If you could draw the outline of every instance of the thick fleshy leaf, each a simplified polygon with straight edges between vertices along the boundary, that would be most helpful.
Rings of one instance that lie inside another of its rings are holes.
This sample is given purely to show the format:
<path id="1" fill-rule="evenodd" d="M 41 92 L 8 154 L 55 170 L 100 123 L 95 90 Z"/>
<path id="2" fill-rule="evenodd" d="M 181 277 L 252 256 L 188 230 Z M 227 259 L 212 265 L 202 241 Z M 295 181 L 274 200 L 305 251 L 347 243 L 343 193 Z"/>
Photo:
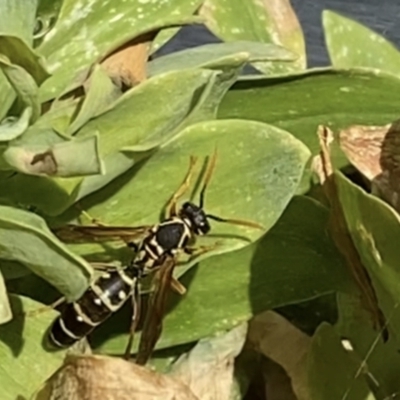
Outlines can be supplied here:
<path id="1" fill-rule="evenodd" d="M 216 72 L 209 84 L 207 89 L 203 93 L 198 103 L 186 120 L 174 131 L 176 132 L 197 122 L 216 119 L 218 107 L 226 93 L 238 78 L 243 68 L 249 60 L 249 54 L 245 52 L 235 53 L 221 58 L 210 59 L 210 61 L 205 63 L 203 67 Z M 172 68 L 172 70 L 177 70 L 177 68 Z"/>
<path id="2" fill-rule="evenodd" d="M 200 14 L 206 18 L 206 26 L 218 37 L 225 41 L 247 40 L 281 45 L 297 54 L 298 60 L 288 63 L 255 62 L 254 66 L 265 74 L 281 74 L 305 69 L 306 63 L 305 44 L 302 30 L 289 1 L 285 0 L 270 2 L 261 2 L 257 0 L 249 0 L 245 2 L 238 0 L 206 0 L 200 10 Z"/>
<path id="3" fill-rule="evenodd" d="M 14 261 L 18 261 L 46 280 L 54 286 L 69 299 L 77 299 L 86 288 L 93 269 L 82 259 L 69 251 L 50 231 L 42 218 L 32 213 L 5 206 L 0 206 L 0 258 Z"/>
<path id="4" fill-rule="evenodd" d="M 0 71 L 0 122 L 6 116 L 16 96 L 14 89 L 12 87 L 5 76 L 4 75 L 2 71 Z"/>
<path id="5" fill-rule="evenodd" d="M 23 112 L 19 118 L 11 117 L 4 119 L 0 124 L 0 141 L 9 141 L 15 139 L 24 133 L 28 129 L 30 119 L 32 115 L 32 107 L 27 107 Z"/>
<path id="6" fill-rule="evenodd" d="M 48 75 L 40 63 L 39 58 L 31 48 L 33 40 L 33 33 L 35 25 L 35 17 L 38 0 L 5 0 L 0 2 L 0 47 L 2 55 L 8 57 L 13 64 L 19 65 L 26 69 L 34 78 L 39 86 Z"/>
<path id="7" fill-rule="evenodd" d="M 336 334 L 333 327 L 327 323 L 323 323 L 316 332 L 312 340 L 311 349 L 308 360 L 308 368 L 309 390 L 313 400 L 337 399 L 372 400 L 376 400 L 368 386 L 366 381 L 359 371 L 359 366 L 346 351 L 342 346 L 340 339 Z"/>
<path id="8" fill-rule="evenodd" d="M 28 399 L 39 386 L 60 366 L 65 355 L 65 351 L 53 352 L 44 351 L 43 342 L 45 333 L 56 316 L 56 312 L 51 310 L 33 315 L 28 314 L 35 311 L 44 305 L 22 296 L 10 295 L 11 306 L 14 317 L 10 323 L 0 326 L 0 357 L 2 361 L 0 365 L 0 386 L 2 389 L 2 397 L 4 400 L 13 399 Z"/>
<path id="9" fill-rule="evenodd" d="M 0 260 L 0 270 L 5 280 L 7 281 L 20 278 L 32 274 L 31 271 L 22 264 L 17 262 L 5 260 Z"/>
<path id="10" fill-rule="evenodd" d="M 34 32 L 34 47 L 38 47 L 41 42 L 43 38 L 50 30 L 54 25 L 56 21 L 63 2 L 63 0 L 38 0 L 38 6 L 36 12 L 36 20 Z"/>
<path id="11" fill-rule="evenodd" d="M 188 167 L 191 154 L 200 157 L 196 171 L 197 175 L 205 156 L 211 156 L 216 147 L 218 151 L 218 159 L 214 177 L 207 194 L 206 208 L 215 215 L 221 215 L 227 218 L 237 218 L 255 220 L 267 230 L 272 227 L 288 203 L 296 189 L 309 156 L 307 148 L 288 133 L 272 126 L 256 122 L 233 120 L 221 120 L 204 122 L 189 126 L 155 153 L 140 170 L 134 171 L 104 188 L 102 193 L 95 194 L 88 200 L 83 199 L 80 203 L 84 209 L 88 209 L 92 216 L 114 225 L 140 225 L 157 223 L 161 210 L 182 181 Z M 239 235 L 242 239 L 222 238 L 214 253 L 224 252 L 245 246 L 248 242 L 243 240 L 243 236 L 253 241 L 260 237 L 262 230 L 246 227 L 215 223 L 214 233 Z M 82 254 L 104 253 L 104 248 L 98 244 L 77 245 Z M 95 197 L 108 199 L 98 203 Z M 131 207 L 133 197 L 135 201 L 135 208 Z"/>
<path id="12" fill-rule="evenodd" d="M 2 55 L 7 57 L 11 63 L 21 66 L 33 77 L 38 85 L 44 82 L 49 76 L 49 74 L 43 66 L 43 58 L 40 56 L 33 50 L 20 38 L 12 36 L 0 36 L 0 47 Z"/>
<path id="13" fill-rule="evenodd" d="M 17 94 L 20 104 L 20 108 L 23 109 L 30 106 L 32 113 L 32 122 L 36 121 L 40 114 L 40 105 L 38 101 L 38 87 L 32 76 L 23 68 L 10 62 L 7 58 L 0 55 L 0 67 L 11 85 Z"/>
<path id="14" fill-rule="evenodd" d="M 399 266 L 400 250 L 396 240 L 400 237 L 400 219 L 398 214 L 389 206 L 378 198 L 368 194 L 360 188 L 352 183 L 340 173 L 336 173 L 335 176 L 338 189 L 339 198 L 343 207 L 344 215 L 351 235 L 362 261 L 370 276 L 377 295 L 380 307 L 388 320 L 390 331 L 400 341 L 400 311 L 398 307 L 400 295 L 400 271 Z"/>
<path id="15" fill-rule="evenodd" d="M 143 148 L 150 149 L 166 140 L 167 133 L 184 121 L 197 104 L 203 92 L 216 73 L 208 70 L 194 69 L 188 69 L 184 71 L 174 71 L 155 76 L 127 92 L 99 116 L 88 123 L 78 132 L 77 137 L 82 137 L 94 131 L 98 131 L 101 137 L 102 145 L 102 156 L 104 157 L 116 151 L 120 151 L 127 147 L 133 151 L 136 145 L 139 151 Z M 143 146 L 144 141 L 150 142 L 149 137 L 155 144 Z"/>
<path id="16" fill-rule="evenodd" d="M 133 89 L 118 99 L 110 109 L 89 122 L 78 132 L 77 137 L 85 136 L 94 131 L 99 132 L 101 143 L 101 156 L 104 161 L 106 173 L 104 175 L 85 178 L 77 189 L 75 198 L 70 201 L 78 200 L 102 187 L 127 170 L 146 156 L 146 152 L 155 148 L 175 135 L 179 131 L 206 100 L 205 95 L 215 83 L 216 72 L 208 70 L 191 69 L 184 71 L 176 71 L 156 76 Z"/>
<path id="17" fill-rule="evenodd" d="M 345 265 L 326 233 L 328 214 L 326 209 L 313 200 L 305 197 L 297 197 L 289 205 L 275 226 L 260 240 L 240 250 L 202 261 L 198 267 L 192 268 L 182 279 L 182 283 L 189 289 L 181 300 L 173 296 L 172 306 L 165 320 L 164 329 L 157 348 L 166 348 L 179 344 L 191 342 L 225 329 L 229 329 L 265 310 L 302 301 L 339 290 L 349 291 L 353 286 Z M 126 345 L 126 335 L 130 312 L 129 307 L 119 313 L 107 324 L 100 328 L 96 334 L 94 344 L 108 352 L 121 353 Z M 243 213 L 247 207 L 243 205 L 237 213 Z M 240 201 L 235 197 L 235 203 Z M 117 332 L 121 335 L 115 336 Z"/>
<path id="18" fill-rule="evenodd" d="M 203 94 L 209 90 L 209 85 L 213 84 L 216 72 L 207 70 L 193 69 L 194 70 L 178 71 L 157 76 L 127 92 L 121 97 L 105 112 L 88 122 L 74 138 L 78 139 L 93 136 L 94 131 L 100 135 L 100 155 L 104 163 L 105 174 L 83 178 L 60 180 L 44 178 L 33 182 L 28 176 L 19 175 L 7 181 L 7 196 L 15 202 L 32 205 L 50 215 L 56 215 L 62 212 L 74 202 L 107 184 L 148 155 L 147 151 L 159 145 L 176 133 L 185 121 L 199 106 L 205 100 Z M 68 137 L 58 134 L 50 127 L 61 122 L 66 127 L 77 105 L 72 103 L 44 115 L 14 145 L 33 151 L 40 147 L 39 151 L 46 151 L 49 147 L 64 143 Z M 0 193 L 3 186 L 0 180 Z M 42 194 L 49 193 L 48 197 Z"/>
<path id="19" fill-rule="evenodd" d="M 110 104 L 117 99 L 117 96 L 120 91 L 112 82 L 104 70 L 100 65 L 96 65 L 94 68 L 90 78 L 90 83 L 83 102 L 78 114 L 67 130 L 67 134 L 72 135 L 91 119 L 100 114 L 105 110 L 106 106 Z"/>
<path id="20" fill-rule="evenodd" d="M 18 171 L 26 174 L 43 176 L 72 177 L 101 174 L 104 170 L 99 156 L 98 141 L 97 135 L 80 139 L 74 139 L 56 144 L 48 148 L 31 150 L 23 147 L 11 146 L 4 152 L 3 157 L 8 164 Z"/>
<path id="21" fill-rule="evenodd" d="M 41 87 L 40 96 L 42 102 L 58 96 L 64 91 L 76 75 L 87 69 L 91 64 L 111 51 L 132 39 L 137 37 L 144 33 L 154 31 L 165 26 L 180 25 L 193 21 L 193 17 L 186 17 L 186 0 L 172 0 L 161 4 L 139 0 L 128 0 L 117 5 L 112 2 L 105 3 L 92 0 L 65 0 L 55 26 L 45 37 L 37 50 L 46 57 L 49 69 L 54 75 Z"/>
<path id="22" fill-rule="evenodd" d="M 0 325 L 9 322 L 12 318 L 12 312 L 10 307 L 8 295 L 3 276 L 0 269 Z"/>
<path id="23" fill-rule="evenodd" d="M 331 11 L 323 11 L 323 22 L 326 42 L 331 62 L 334 67 L 339 68 L 366 67 L 379 69 L 400 76 L 400 53 L 396 47 L 382 36 L 376 33 L 351 19 L 342 16 Z"/>
<path id="24" fill-rule="evenodd" d="M 35 17 L 38 0 L 2 0 L 0 4 L 0 36 L 12 36 L 20 38 L 28 45 L 32 45 L 32 35 L 35 24 Z"/>
<path id="25" fill-rule="evenodd" d="M 317 154 L 319 150 L 318 138 L 315 133 L 319 124 L 325 124 L 335 130 L 344 128 L 354 124 L 362 124 L 379 125 L 395 120 L 399 116 L 396 93 L 400 88 L 400 80 L 392 76 L 365 71 L 356 70 L 346 71 L 337 71 L 330 69 L 315 69 L 306 73 L 283 78 L 265 78 L 253 77 L 237 82 L 224 98 L 219 108 L 219 118 L 236 118 L 256 120 L 272 124 L 289 131 L 309 147 L 313 154 Z M 332 156 L 335 167 L 340 168 L 349 164 L 341 152 L 334 147 Z M 310 174 L 309 169 L 303 180 L 302 190 L 308 190 Z"/>
<path id="26" fill-rule="evenodd" d="M 198 67 L 203 68 L 209 68 L 210 64 L 214 65 L 221 59 L 241 53 L 249 53 L 248 62 L 269 60 L 270 61 L 291 60 L 295 58 L 294 54 L 283 48 L 273 44 L 256 42 L 236 41 L 238 42 L 219 43 L 203 45 L 197 47 L 176 52 L 157 58 L 149 63 L 148 68 L 149 74 L 154 75 L 172 70 Z"/>

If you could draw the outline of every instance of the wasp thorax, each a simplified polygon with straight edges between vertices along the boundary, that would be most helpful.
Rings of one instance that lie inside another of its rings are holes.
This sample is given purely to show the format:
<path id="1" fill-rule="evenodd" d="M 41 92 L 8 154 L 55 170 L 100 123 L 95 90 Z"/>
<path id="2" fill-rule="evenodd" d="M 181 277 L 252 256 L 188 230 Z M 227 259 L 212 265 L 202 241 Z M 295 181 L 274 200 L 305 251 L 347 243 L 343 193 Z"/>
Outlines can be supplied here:
<path id="1" fill-rule="evenodd" d="M 195 234 L 200 235 L 207 234 L 211 228 L 208 222 L 206 214 L 202 208 L 190 202 L 185 202 L 182 207 L 181 212 L 181 217 L 189 220 L 191 224 L 191 228 L 192 228 Z"/>

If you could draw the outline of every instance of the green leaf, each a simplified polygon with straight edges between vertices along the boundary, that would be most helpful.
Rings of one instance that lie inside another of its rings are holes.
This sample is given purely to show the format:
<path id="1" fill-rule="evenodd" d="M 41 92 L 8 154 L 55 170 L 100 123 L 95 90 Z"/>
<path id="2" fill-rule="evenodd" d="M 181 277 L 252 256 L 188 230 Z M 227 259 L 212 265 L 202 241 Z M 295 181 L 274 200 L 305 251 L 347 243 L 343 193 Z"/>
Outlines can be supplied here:
<path id="1" fill-rule="evenodd" d="M 147 152 L 155 148 L 174 136 L 183 126 L 193 113 L 205 100 L 203 96 L 214 83 L 216 72 L 197 69 L 191 69 L 183 71 L 175 71 L 157 76 L 150 79 L 121 96 L 108 110 L 86 124 L 78 133 L 77 137 L 83 137 L 95 131 L 99 132 L 101 143 L 101 155 L 104 162 L 106 174 L 85 178 L 76 189 L 70 204 L 99 189 L 130 168 L 135 164 L 147 156 Z"/>
<path id="2" fill-rule="evenodd" d="M 83 102 L 75 119 L 68 128 L 66 132 L 68 135 L 72 135 L 81 128 L 92 118 L 101 114 L 109 104 L 116 100 L 120 91 L 112 82 L 108 75 L 98 63 L 94 68 L 90 78 L 90 85 L 86 92 Z"/>
<path id="3" fill-rule="evenodd" d="M 27 45 L 32 46 L 32 35 L 35 25 L 35 19 L 37 4 L 38 0 L 2 0 L 0 3 L 0 36 L 13 36 L 22 39 Z"/>
<path id="4" fill-rule="evenodd" d="M 0 122 L 6 116 L 11 106 L 15 99 L 16 95 L 12 87 L 5 76 L 1 70 L 0 73 Z"/>
<path id="5" fill-rule="evenodd" d="M 330 58 L 332 65 L 337 68 L 367 67 L 382 70 L 400 76 L 400 53 L 396 47 L 382 36 L 376 33 L 364 26 L 350 19 L 333 12 L 325 10 L 323 13 L 323 22 L 325 37 Z"/>
<path id="6" fill-rule="evenodd" d="M 7 291 L 4 280 L 3 276 L 0 269 L 0 325 L 9 322 L 12 318 L 12 313 L 9 302 Z"/>
<path id="7" fill-rule="evenodd" d="M 174 71 L 153 77 L 127 92 L 98 116 L 85 125 L 78 133 L 79 138 L 98 130 L 101 137 L 103 158 L 110 154 L 128 147 L 132 150 L 136 148 L 142 150 L 142 142 L 148 141 L 150 136 L 154 143 L 151 147 L 145 146 L 147 150 L 161 144 L 170 131 L 185 120 L 197 104 L 202 93 L 206 89 L 209 82 L 213 79 L 215 72 L 207 70 L 193 69 L 189 69 L 182 71 Z"/>
<path id="8" fill-rule="evenodd" d="M 43 340 L 46 331 L 56 316 L 56 312 L 49 310 L 32 317 L 28 314 L 44 305 L 21 296 L 11 295 L 10 298 L 14 318 L 10 323 L 0 326 L 0 357 L 2 361 L 0 365 L 0 386 L 2 389 L 2 398 L 5 400 L 12 400 L 25 398 L 29 398 L 32 394 L 61 364 L 65 355 L 65 351 L 53 352 L 46 351 L 43 347 Z"/>
<path id="9" fill-rule="evenodd" d="M 29 106 L 32 110 L 32 122 L 36 121 L 40 114 L 40 105 L 38 101 L 38 87 L 35 81 L 29 73 L 23 68 L 17 65 L 12 64 L 7 58 L 0 55 L 0 67 L 11 85 L 14 89 L 21 103 L 20 108 L 24 109 Z"/>
<path id="10" fill-rule="evenodd" d="M 270 60 L 268 61 L 285 60 L 293 60 L 295 55 L 283 48 L 273 44 L 244 41 L 236 41 L 238 42 L 220 43 L 216 43 L 204 45 L 172 53 L 155 59 L 148 64 L 148 71 L 149 75 L 154 75 L 173 70 L 179 70 L 189 68 L 210 68 L 210 65 L 214 66 L 220 64 L 220 60 L 232 56 L 238 55 L 238 53 L 248 53 L 248 62 Z"/>
<path id="11" fill-rule="evenodd" d="M 266 43 L 273 43 L 284 46 L 298 55 L 298 59 L 290 63 L 280 63 L 258 62 L 253 65 L 265 74 L 280 74 L 305 69 L 306 63 L 305 44 L 301 27 L 289 2 L 261 2 L 257 0 L 249 0 L 245 2 L 238 0 L 205 0 L 199 14 L 206 18 L 206 25 L 211 32 L 225 42 L 242 40 Z"/>
<path id="12" fill-rule="evenodd" d="M 267 78 L 253 77 L 237 82 L 224 98 L 219 108 L 219 118 L 235 118 L 255 120 L 272 124 L 289 131 L 309 147 L 313 155 L 317 155 L 320 149 L 316 132 L 318 125 L 322 124 L 327 125 L 334 130 L 341 129 L 353 124 L 374 125 L 381 125 L 397 119 L 399 115 L 397 93 L 400 89 L 400 80 L 392 76 L 381 73 L 377 74 L 358 70 L 344 71 L 328 69 L 315 69 L 305 73 L 283 78 Z M 336 145 L 333 149 L 333 163 L 338 168 L 348 165 L 348 161 Z M 311 172 L 308 168 L 300 190 L 308 190 Z"/>
<path id="13" fill-rule="evenodd" d="M 209 258 L 190 270 L 182 279 L 182 283 L 189 289 L 182 299 L 171 294 L 172 299 L 158 348 L 166 348 L 179 344 L 191 342 L 225 329 L 229 329 L 263 311 L 284 305 L 296 303 L 340 290 L 349 291 L 352 287 L 352 282 L 343 261 L 326 233 L 326 226 L 328 219 L 328 211 L 317 202 L 307 197 L 296 197 L 292 201 L 274 227 L 258 241 L 243 249 L 219 256 Z M 130 309 L 128 308 L 119 313 L 95 333 L 94 344 L 106 352 L 121 353 L 126 345 L 127 322 L 130 318 Z M 234 199 L 238 207 L 238 215 L 242 214 L 251 204 L 239 206 L 240 201 L 231 192 L 231 203 Z M 263 213 L 267 210 L 273 211 L 277 204 L 276 200 L 274 206 L 262 207 Z M 239 179 L 242 187 L 248 183 Z M 266 171 L 270 170 L 265 162 Z"/>
<path id="14" fill-rule="evenodd" d="M 82 259 L 69 251 L 51 232 L 42 218 L 32 213 L 5 206 L 0 206 L 0 258 L 7 260 L 18 261 L 54 286 L 70 300 L 79 298 L 87 287 L 93 269 Z"/>
<path id="15" fill-rule="evenodd" d="M 8 281 L 26 276 L 27 275 L 32 275 L 31 271 L 22 264 L 17 262 L 5 260 L 0 260 L 0 270 L 5 280 Z"/>
<path id="16" fill-rule="evenodd" d="M 23 147 L 11 146 L 4 152 L 3 157 L 8 164 L 20 172 L 27 174 L 43 176 L 44 175 L 62 177 L 75 177 L 101 174 L 104 170 L 99 155 L 97 135 L 80 139 L 74 139 L 56 144 L 48 148 L 31 150 Z"/>
<path id="17" fill-rule="evenodd" d="M 165 26 L 182 25 L 193 21 L 193 17 L 186 17 L 187 0 L 171 0 L 165 3 L 160 7 L 158 3 L 139 0 L 129 0 L 116 4 L 112 2 L 103 3 L 91 0 L 65 0 L 55 26 L 45 37 L 37 50 L 46 57 L 49 69 L 54 75 L 40 88 L 40 98 L 43 102 L 59 96 L 76 76 L 87 70 L 91 64 L 122 45 L 144 33 L 155 31 Z"/>
<path id="18" fill-rule="evenodd" d="M 1 122 L 0 127 L 0 141 L 10 141 L 18 137 L 24 133 L 27 129 L 32 115 L 32 108 L 27 106 L 19 118 L 14 117 L 10 117 L 6 118 Z"/>
<path id="19" fill-rule="evenodd" d="M 138 170 L 133 171 L 104 188 L 102 192 L 94 194 L 88 199 L 84 199 L 79 203 L 94 217 L 115 225 L 132 225 L 155 224 L 159 219 L 161 210 L 180 184 L 187 170 L 190 156 L 204 157 L 212 154 L 215 147 L 218 148 L 218 160 L 214 178 L 207 193 L 207 207 L 213 214 L 231 218 L 256 220 L 267 230 L 274 224 L 291 198 L 296 189 L 309 156 L 307 148 L 288 133 L 272 126 L 256 122 L 233 120 L 203 122 L 190 126 L 162 147 Z M 239 235 L 242 239 L 223 238 L 214 253 L 218 253 L 240 248 L 249 243 L 243 237 L 253 240 L 260 238 L 261 231 L 253 228 L 234 226 L 226 224 L 215 224 L 215 233 Z M 88 244 L 83 246 L 78 245 L 75 250 L 87 255 L 106 252 L 100 244 Z M 136 207 L 131 206 L 134 197 Z M 199 164 L 205 160 L 200 159 Z"/>
<path id="20" fill-rule="evenodd" d="M 336 334 L 333 327 L 326 323 L 320 325 L 312 339 L 311 349 L 308 358 L 308 382 L 312 400 L 324 400 L 328 399 L 337 400 L 374 400 L 375 398 L 368 386 L 363 376 L 358 373 L 359 366 L 355 360 L 346 351 L 342 346 L 339 338 Z"/>
<path id="21" fill-rule="evenodd" d="M 400 259 L 400 249 L 396 241 L 400 236 L 400 219 L 398 214 L 389 206 L 378 198 L 368 194 L 360 188 L 352 183 L 340 173 L 335 173 L 335 179 L 338 189 L 339 199 L 342 205 L 346 221 L 353 240 L 362 261 L 370 276 L 378 298 L 379 305 L 389 322 L 390 330 L 399 341 L 400 337 L 400 312 L 399 308 L 400 290 L 400 273 L 398 260 Z"/>
<path id="22" fill-rule="evenodd" d="M 25 69 L 34 79 L 39 86 L 49 77 L 49 74 L 43 65 L 43 58 L 40 56 L 33 50 L 20 38 L 11 36 L 0 36 L 0 44 L 1 54 L 9 59 L 12 64 L 18 65 Z"/>
<path id="23" fill-rule="evenodd" d="M 56 21 L 63 2 L 63 0 L 39 0 L 37 9 L 36 14 L 36 20 L 34 32 L 34 47 L 38 47 L 41 42 L 43 38 L 50 30 L 54 25 Z"/>
<path id="24" fill-rule="evenodd" d="M 360 302 L 358 293 L 348 295 L 341 293 L 338 297 L 339 313 L 340 319 L 335 327 L 335 329 L 341 337 L 345 337 L 350 342 L 354 352 L 358 357 L 358 362 L 364 373 L 370 373 L 376 390 L 379 394 L 379 398 L 390 398 L 400 392 L 400 386 L 397 372 L 400 368 L 400 355 L 398 351 L 398 342 L 392 334 L 384 344 L 380 338 L 380 333 L 373 329 L 371 323 L 371 318 Z"/>

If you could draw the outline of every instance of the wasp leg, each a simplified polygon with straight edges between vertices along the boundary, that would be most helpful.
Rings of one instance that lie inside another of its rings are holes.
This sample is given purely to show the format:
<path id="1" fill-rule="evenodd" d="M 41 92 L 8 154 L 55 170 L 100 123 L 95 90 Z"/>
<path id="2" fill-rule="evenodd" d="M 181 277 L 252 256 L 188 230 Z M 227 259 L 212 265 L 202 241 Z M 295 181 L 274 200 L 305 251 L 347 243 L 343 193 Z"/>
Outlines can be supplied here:
<path id="1" fill-rule="evenodd" d="M 30 316 L 31 317 L 33 317 L 44 312 L 46 312 L 56 308 L 56 307 L 60 305 L 66 301 L 65 297 L 61 297 L 54 302 L 48 305 L 41 307 L 40 307 L 35 310 L 31 311 L 26 314 Z"/>
<path id="2" fill-rule="evenodd" d="M 110 225 L 108 225 L 95 218 L 92 217 L 88 212 L 83 209 L 79 203 L 78 202 L 75 206 L 80 210 L 81 214 L 91 221 L 92 224 L 101 227 L 106 227 Z M 128 239 L 123 236 L 121 236 L 121 240 L 125 242 L 128 247 L 132 248 L 134 252 L 138 252 L 138 244 Z"/>
<path id="3" fill-rule="evenodd" d="M 81 203 L 76 203 L 75 206 L 81 213 L 84 217 L 88 219 L 93 225 L 100 226 L 108 226 L 97 219 L 93 217 L 86 211 L 83 208 L 80 204 Z"/>
<path id="4" fill-rule="evenodd" d="M 131 248 L 136 254 L 139 250 L 139 245 L 135 242 L 131 241 L 127 241 L 126 243 L 129 248 Z"/>
<path id="5" fill-rule="evenodd" d="M 197 159 L 196 157 L 190 156 L 190 162 L 189 167 L 186 175 L 182 183 L 173 195 L 168 203 L 166 207 L 166 213 L 167 217 L 177 216 L 177 202 L 185 193 L 188 189 L 193 175 L 194 169 Z"/>
<path id="6" fill-rule="evenodd" d="M 203 254 L 211 251 L 214 250 L 221 245 L 221 241 L 218 241 L 211 245 L 203 246 L 192 247 L 188 246 L 184 248 L 184 252 L 189 255 L 190 255 L 189 261 L 191 261 L 196 258 Z"/>
<path id="7" fill-rule="evenodd" d="M 125 350 L 124 357 L 127 361 L 130 359 L 132 347 L 134 339 L 135 332 L 137 328 L 139 322 L 141 310 L 141 298 L 139 288 L 139 279 L 136 279 L 132 296 L 132 305 L 133 309 L 132 314 L 132 319 L 130 327 L 129 336 L 128 342 Z"/>
<path id="8" fill-rule="evenodd" d="M 187 290 L 185 286 L 180 283 L 179 281 L 172 277 L 170 285 L 171 285 L 171 289 L 175 292 L 180 295 L 184 295 L 185 294 Z"/>
<path id="9" fill-rule="evenodd" d="M 90 264 L 93 268 L 94 269 L 98 271 L 102 271 L 107 272 L 111 270 L 115 270 L 119 268 L 120 267 L 112 264 L 99 262 L 91 262 Z"/>

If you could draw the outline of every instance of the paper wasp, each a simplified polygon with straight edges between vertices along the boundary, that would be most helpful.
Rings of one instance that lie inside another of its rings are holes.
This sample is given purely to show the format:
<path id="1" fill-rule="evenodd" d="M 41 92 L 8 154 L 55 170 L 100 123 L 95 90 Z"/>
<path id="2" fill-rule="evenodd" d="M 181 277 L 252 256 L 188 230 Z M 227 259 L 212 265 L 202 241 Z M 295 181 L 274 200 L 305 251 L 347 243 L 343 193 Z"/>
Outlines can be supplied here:
<path id="1" fill-rule="evenodd" d="M 170 286 L 182 295 L 186 290 L 172 275 L 179 254 L 183 252 L 193 257 L 213 249 L 217 245 L 197 247 L 193 247 L 197 237 L 209 233 L 211 228 L 209 220 L 264 229 L 261 225 L 254 222 L 234 219 L 225 219 L 205 212 L 204 207 L 206 190 L 214 170 L 217 156 L 215 151 L 206 167 L 198 205 L 190 201 L 185 202 L 179 209 L 177 203 L 189 188 L 197 159 L 191 156 L 189 168 L 183 181 L 166 206 L 166 218 L 158 224 L 152 226 L 128 227 L 105 226 L 100 224 L 89 226 L 69 225 L 65 228 L 56 231 L 59 237 L 66 240 L 90 238 L 98 239 L 117 238 L 123 239 L 137 252 L 132 262 L 125 270 L 104 276 L 90 286 L 81 299 L 69 306 L 69 314 L 64 313 L 55 321 L 52 331 L 54 340 L 56 331 L 61 329 L 70 340 L 55 341 L 62 345 L 66 345 L 85 335 L 94 328 L 93 322 L 99 323 L 121 307 L 128 297 L 132 295 L 134 310 L 130 332 L 130 336 L 125 355 L 129 358 L 134 334 L 140 314 L 140 297 L 138 285 L 143 277 L 156 271 L 156 287 L 152 293 L 139 345 L 136 363 L 145 364 L 149 358 L 161 333 L 166 297 Z M 145 235 L 139 245 L 131 240 L 139 235 Z M 86 328 L 79 331 L 78 325 L 86 322 Z M 71 323 L 65 330 L 67 317 L 71 319 Z M 82 303 L 88 303 L 83 314 Z M 77 322 L 74 326 L 73 317 Z"/>

